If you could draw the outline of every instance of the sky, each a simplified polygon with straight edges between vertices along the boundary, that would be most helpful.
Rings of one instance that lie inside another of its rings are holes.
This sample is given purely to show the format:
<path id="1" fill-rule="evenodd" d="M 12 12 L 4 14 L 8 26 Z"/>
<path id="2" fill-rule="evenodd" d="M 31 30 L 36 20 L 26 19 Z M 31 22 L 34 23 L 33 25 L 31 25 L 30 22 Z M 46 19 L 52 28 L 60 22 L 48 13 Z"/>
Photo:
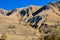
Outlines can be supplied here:
<path id="1" fill-rule="evenodd" d="M 29 6 L 30 5 L 42 6 L 48 4 L 46 3 L 57 1 L 55 0 L 0 0 L 0 8 L 2 8 L 6 10 L 12 10 L 16 8 L 20 8 Z"/>

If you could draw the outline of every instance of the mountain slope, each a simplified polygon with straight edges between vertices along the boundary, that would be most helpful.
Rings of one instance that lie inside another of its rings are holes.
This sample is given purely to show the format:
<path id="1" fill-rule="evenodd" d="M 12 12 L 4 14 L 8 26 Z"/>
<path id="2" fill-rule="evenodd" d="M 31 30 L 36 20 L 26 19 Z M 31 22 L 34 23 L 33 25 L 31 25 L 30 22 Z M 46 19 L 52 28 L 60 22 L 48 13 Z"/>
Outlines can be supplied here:
<path id="1" fill-rule="evenodd" d="M 32 38 L 37 38 L 36 40 L 39 39 L 41 34 L 40 34 L 42 31 L 44 33 L 50 32 L 50 28 L 47 27 L 53 26 L 54 27 L 54 26 L 60 26 L 60 2 L 53 2 L 53 3 L 49 3 L 43 6 L 28 6 L 28 7 L 24 7 L 24 8 L 17 8 L 13 10 L 4 10 L 4 9 L 0 9 L 0 28 L 1 28 L 0 31 L 1 34 L 5 32 L 7 33 L 10 34 L 10 36 L 14 35 L 18 37 L 18 40 L 24 40 L 23 38 L 26 38 L 27 37 L 27 39 L 26 40 L 30 39 L 30 40 L 32 40 Z M 19 39 L 20 36 L 22 37 L 22 39 Z M 57 25 L 58 23 L 59 25 Z M 14 38 L 13 36 L 12 38 Z M 31 38 L 31 37 L 33 37 Z M 19 35 L 19 36 L 18 36 Z M 22 36 L 23 36 L 23 37 Z M 15 37 L 16 38 L 16 37 Z M 37 37 L 38 37 L 38 38 Z M 8 40 L 8 39 L 7 39 Z M 11 40 L 11 39 L 10 39 Z M 14 39 L 15 40 L 15 39 Z M 17 39 L 16 40 L 17 40 Z"/>

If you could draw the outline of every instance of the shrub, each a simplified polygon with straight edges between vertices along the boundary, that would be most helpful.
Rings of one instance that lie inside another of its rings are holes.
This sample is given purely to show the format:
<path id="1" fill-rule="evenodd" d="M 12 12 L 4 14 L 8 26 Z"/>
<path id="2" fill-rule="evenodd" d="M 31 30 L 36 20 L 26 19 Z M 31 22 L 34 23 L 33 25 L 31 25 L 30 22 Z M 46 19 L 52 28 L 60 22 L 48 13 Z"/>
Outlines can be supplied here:
<path id="1" fill-rule="evenodd" d="M 15 28 L 17 26 L 15 24 L 11 24 L 10 23 L 9 28 Z"/>
<path id="2" fill-rule="evenodd" d="M 60 28 L 58 25 L 57 28 L 51 28 L 52 31 L 48 34 L 48 32 L 46 36 L 44 36 L 44 40 L 60 40 L 60 32 L 59 34 L 60 30 L 59 32 Z"/>
<path id="3" fill-rule="evenodd" d="M 7 38 L 7 34 L 5 33 L 4 32 L 1 36 L 1 40 L 6 40 Z"/>

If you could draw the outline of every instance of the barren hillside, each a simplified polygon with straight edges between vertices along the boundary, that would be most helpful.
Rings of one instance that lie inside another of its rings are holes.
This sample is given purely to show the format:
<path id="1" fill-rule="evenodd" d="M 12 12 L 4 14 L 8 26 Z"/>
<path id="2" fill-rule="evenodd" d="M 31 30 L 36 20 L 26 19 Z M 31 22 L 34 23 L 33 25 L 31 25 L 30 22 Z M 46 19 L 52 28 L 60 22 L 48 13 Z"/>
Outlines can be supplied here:
<path id="1" fill-rule="evenodd" d="M 60 33 L 59 29 L 60 29 L 60 2 L 53 2 L 53 3 L 49 3 L 43 6 L 28 6 L 28 7 L 24 7 L 24 8 L 17 8 L 13 10 L 4 10 L 4 9 L 0 9 L 0 33 L 2 35 L 3 33 L 6 33 L 8 37 L 7 38 L 6 40 L 43 40 L 43 37 L 45 37 L 46 34 L 48 34 L 48 33 L 55 33 L 55 32 L 59 34 Z M 56 31 L 55 29 L 57 29 Z M 56 28 L 55 28 L 56 27 Z M 59 33 L 58 33 L 59 32 Z"/>

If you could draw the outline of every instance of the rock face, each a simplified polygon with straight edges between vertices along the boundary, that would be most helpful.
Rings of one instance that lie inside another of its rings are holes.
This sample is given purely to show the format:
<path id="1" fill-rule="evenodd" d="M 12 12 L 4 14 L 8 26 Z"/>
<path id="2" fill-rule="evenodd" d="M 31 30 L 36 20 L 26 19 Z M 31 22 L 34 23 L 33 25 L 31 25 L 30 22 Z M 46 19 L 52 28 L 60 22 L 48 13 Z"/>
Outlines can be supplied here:
<path id="1" fill-rule="evenodd" d="M 6 27 L 11 24 L 15 24 L 18 25 L 16 24 L 20 25 L 22 24 L 23 25 L 28 25 L 33 28 L 36 29 L 37 27 L 38 30 L 43 32 L 46 33 L 50 31 L 48 27 L 49 24 L 50 26 L 56 24 L 58 21 L 60 23 L 60 2 L 52 2 L 54 3 L 49 3 L 43 6 L 30 6 L 22 8 L 17 8 L 13 10 L 8 10 L 0 9 L 0 25 L 1 27 L 4 26 L 2 27 L 6 26 Z M 60 25 L 60 24 L 59 24 L 59 25 Z"/>

